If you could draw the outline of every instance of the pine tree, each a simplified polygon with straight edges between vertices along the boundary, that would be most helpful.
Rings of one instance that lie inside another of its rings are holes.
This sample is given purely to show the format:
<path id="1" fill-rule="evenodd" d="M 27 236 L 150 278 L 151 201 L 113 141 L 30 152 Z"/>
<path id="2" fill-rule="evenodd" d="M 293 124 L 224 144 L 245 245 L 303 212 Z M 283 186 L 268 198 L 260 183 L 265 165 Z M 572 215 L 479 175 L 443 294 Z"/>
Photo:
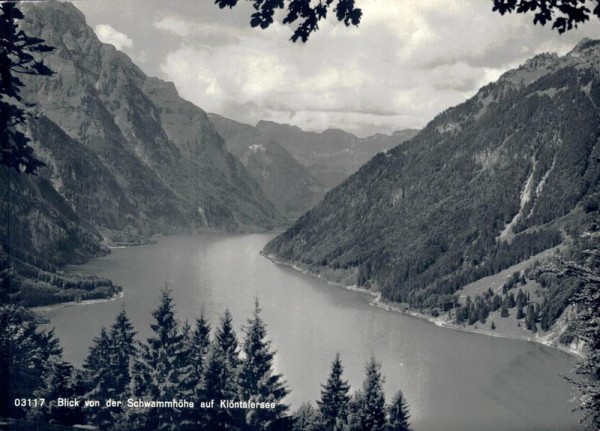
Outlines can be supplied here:
<path id="1" fill-rule="evenodd" d="M 523 308 L 525 304 L 525 298 L 523 293 L 520 289 L 517 296 L 516 303 L 517 313 L 516 318 L 520 320 L 521 319 L 526 316 L 525 315 L 523 309 Z"/>
<path id="2" fill-rule="evenodd" d="M 468 325 L 472 325 L 479 320 L 479 317 L 474 303 L 472 301 L 469 305 L 468 312 Z"/>
<path id="3" fill-rule="evenodd" d="M 132 324 L 128 317 L 124 308 L 122 308 L 116 317 L 115 321 L 111 327 L 109 332 L 110 346 L 110 359 L 112 374 L 112 387 L 110 388 L 109 397 L 115 400 L 124 400 L 127 396 L 131 394 L 131 385 L 133 370 L 133 364 L 139 352 L 137 345 L 134 339 L 136 333 Z M 124 414 L 125 410 L 121 407 L 112 407 L 110 408 L 102 407 L 111 413 L 110 425 L 114 428 L 118 424 L 124 423 L 125 419 Z"/>
<path id="4" fill-rule="evenodd" d="M 492 320 L 491 325 L 491 330 L 495 330 L 496 328 L 496 326 L 494 322 Z"/>
<path id="5" fill-rule="evenodd" d="M 84 375 L 86 390 L 86 398 L 100 400 L 122 400 L 130 392 L 131 372 L 132 362 L 137 353 L 134 341 L 135 331 L 124 309 L 121 309 L 109 331 L 102 327 L 99 337 L 95 338 L 84 364 Z M 87 415 L 90 422 L 101 427 L 110 427 L 121 420 L 122 408 L 91 407 L 86 409 Z"/>
<path id="6" fill-rule="evenodd" d="M 76 407 L 58 406 L 57 402 L 58 398 L 73 398 L 75 394 L 73 375 L 73 366 L 59 359 L 52 359 L 49 364 L 48 370 L 45 376 L 43 387 L 36 391 L 34 395 L 37 398 L 43 398 L 47 400 L 46 404 L 38 409 L 32 409 L 28 418 L 38 421 L 50 422 L 62 425 L 72 425 L 83 422 L 84 419 L 81 407 Z"/>
<path id="7" fill-rule="evenodd" d="M 491 310 L 494 311 L 495 311 L 501 308 L 502 304 L 502 300 L 500 296 L 496 294 L 496 295 L 493 296 L 493 298 L 491 306 Z"/>
<path id="8" fill-rule="evenodd" d="M 248 326 L 244 329 L 245 335 L 243 346 L 244 356 L 240 364 L 239 381 L 240 396 L 244 400 L 275 403 L 275 409 L 265 409 L 247 410 L 246 415 L 246 423 L 251 429 L 262 430 L 268 429 L 274 422 L 283 417 L 289 407 L 281 402 L 289 392 L 281 376 L 273 373 L 273 358 L 275 353 L 271 351 L 270 346 L 271 342 L 266 340 L 267 335 L 266 326 L 260 317 L 258 298 L 255 303 L 255 310 L 252 318 L 248 320 Z"/>
<path id="9" fill-rule="evenodd" d="M 232 371 L 237 372 L 240 363 L 238 343 L 236 334 L 233 328 L 232 317 L 228 309 L 226 310 L 221 318 L 221 325 L 216 330 L 215 335 L 215 339 L 218 345 L 221 349 L 228 364 Z"/>
<path id="10" fill-rule="evenodd" d="M 349 430 L 354 431 L 362 431 L 361 416 L 361 412 L 363 397 L 363 393 L 361 389 L 358 389 L 353 395 L 349 404 L 348 411 L 348 426 Z"/>
<path id="11" fill-rule="evenodd" d="M 202 373 L 202 369 L 206 360 L 210 347 L 210 336 L 211 328 L 203 313 L 197 318 L 195 328 L 193 334 L 193 340 L 192 357 L 199 368 L 196 371 L 201 377 Z"/>
<path id="12" fill-rule="evenodd" d="M 12 305 L 0 305 L 0 358 L 0 417 L 23 417 L 27 411 L 14 405 L 13 400 L 19 398 L 33 398 L 35 391 L 43 387 L 44 383 L 44 378 L 50 371 L 50 363 L 61 360 L 62 350 L 53 331 L 39 331 L 36 316 L 22 307 Z"/>
<path id="13" fill-rule="evenodd" d="M 348 413 L 348 407 L 350 400 L 348 382 L 342 379 L 343 368 L 340 357 L 338 352 L 332 364 L 331 372 L 326 383 L 322 385 L 321 398 L 317 403 L 320 411 L 323 425 L 326 430 L 343 430 Z"/>
<path id="14" fill-rule="evenodd" d="M 109 335 L 110 341 L 110 356 L 114 382 L 114 386 L 112 389 L 112 395 L 115 399 L 122 398 L 129 393 L 129 387 L 131 379 L 131 372 L 132 360 L 138 354 L 134 338 L 136 333 L 132 324 L 128 317 L 124 308 L 122 308 L 116 317 L 114 324 L 111 326 Z"/>
<path id="15" fill-rule="evenodd" d="M 527 329 L 532 330 L 534 329 L 535 323 L 535 318 L 534 307 L 532 303 L 529 303 L 527 307 L 527 311 L 525 320 Z"/>
<path id="16" fill-rule="evenodd" d="M 180 331 L 182 339 L 181 338 L 182 346 L 181 355 L 184 361 L 185 365 L 189 369 L 189 373 L 187 373 L 180 389 L 183 388 L 187 392 L 192 393 L 195 387 L 197 382 L 194 381 L 195 368 L 196 364 L 192 361 L 193 341 L 193 331 L 191 326 L 187 320 L 181 325 Z"/>
<path id="17" fill-rule="evenodd" d="M 501 311 L 500 316 L 503 318 L 505 318 L 509 316 L 508 308 L 506 302 L 507 301 L 504 301 L 501 307 Z"/>
<path id="18" fill-rule="evenodd" d="M 154 400 L 166 400 L 181 399 L 189 395 L 185 384 L 190 368 L 185 359 L 186 346 L 177 321 L 174 314 L 173 298 L 169 289 L 165 288 L 161 293 L 160 305 L 152 312 L 155 322 L 150 325 L 156 336 L 147 339 L 147 345 L 143 345 L 142 350 L 143 361 L 137 361 L 135 365 L 134 388 L 137 396 Z M 137 425 L 141 420 L 145 429 L 166 430 L 176 430 L 181 417 L 181 409 L 173 408 L 159 409 L 139 410 L 129 418 Z"/>
<path id="19" fill-rule="evenodd" d="M 185 376 L 180 389 L 189 394 L 187 397 L 197 403 L 206 400 L 204 388 L 204 374 L 208 359 L 208 356 L 211 344 L 210 339 L 210 325 L 202 313 L 196 320 L 194 330 L 186 321 L 182 328 L 182 332 L 184 348 L 182 353 L 185 361 L 186 366 L 189 371 Z M 187 409 L 182 412 L 181 419 L 179 425 L 179 430 L 195 430 L 205 422 L 205 410 L 198 408 Z"/>
<path id="20" fill-rule="evenodd" d="M 110 359 L 111 355 L 111 344 L 106 328 L 102 327 L 99 336 L 94 339 L 88 355 L 83 365 L 86 390 L 86 398 L 91 399 L 99 399 L 106 400 L 112 397 L 111 390 L 114 386 L 113 373 Z M 86 411 L 89 422 L 102 427 L 107 427 L 111 425 L 112 417 L 109 410 L 104 408 L 91 408 Z"/>
<path id="21" fill-rule="evenodd" d="M 221 400 L 232 400 L 236 398 L 237 388 L 235 384 L 235 375 L 230 367 L 223 351 L 215 341 L 212 345 L 208 354 L 203 379 L 203 389 L 202 396 L 204 400 L 210 400 L 214 399 L 217 403 Z M 217 429 L 222 430 L 234 428 L 237 421 L 237 417 L 233 411 L 226 409 L 221 409 L 217 404 L 215 408 L 207 409 L 202 416 L 198 423 L 203 429 Z"/>
<path id="22" fill-rule="evenodd" d="M 384 380 L 380 370 L 381 366 L 375 359 L 373 355 L 366 366 L 366 377 L 363 383 L 360 398 L 357 398 L 358 406 L 358 421 L 362 430 L 367 431 L 376 431 L 384 429 L 386 418 L 385 397 L 383 389 Z"/>
<path id="23" fill-rule="evenodd" d="M 320 423 L 320 416 L 318 411 L 308 402 L 304 402 L 293 415 L 293 424 L 292 431 L 323 431 L 323 428 Z"/>
<path id="24" fill-rule="evenodd" d="M 390 431 L 411 431 L 409 420 L 410 416 L 408 406 L 406 399 L 401 391 L 398 391 L 394 396 L 391 403 L 388 408 L 389 416 L 388 426 L 385 428 Z"/>

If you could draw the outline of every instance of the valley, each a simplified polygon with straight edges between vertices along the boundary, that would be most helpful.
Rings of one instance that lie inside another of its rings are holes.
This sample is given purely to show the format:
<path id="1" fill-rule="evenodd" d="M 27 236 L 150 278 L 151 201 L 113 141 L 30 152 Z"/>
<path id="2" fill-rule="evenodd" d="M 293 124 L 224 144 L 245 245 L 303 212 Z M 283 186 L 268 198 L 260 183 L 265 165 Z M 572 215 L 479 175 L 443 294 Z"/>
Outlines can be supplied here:
<path id="1" fill-rule="evenodd" d="M 596 320 L 600 259 L 600 40 L 583 39 L 565 54 L 538 53 L 439 113 L 421 128 L 388 126 L 397 117 L 410 124 L 412 116 L 376 108 L 368 98 L 350 99 L 375 82 L 365 73 L 327 71 L 302 83 L 303 91 L 341 79 L 349 112 L 336 112 L 330 91 L 317 100 L 298 99 L 298 111 L 288 110 L 282 67 L 271 55 L 257 55 L 248 68 L 232 73 L 230 64 L 216 62 L 220 47 L 244 37 L 226 25 L 222 42 L 208 38 L 210 57 L 199 60 L 190 42 L 211 28 L 174 25 L 182 17 L 154 15 L 146 34 L 160 34 L 174 51 L 166 53 L 157 78 L 144 71 L 152 68 L 123 32 L 92 24 L 77 5 L 66 2 L 19 4 L 25 14 L 18 28 L 52 48 L 36 50 L 52 73 L 19 75 L 17 96 L 0 93 L 1 108 L 27 110 L 27 120 L 16 126 L 41 164 L 34 175 L 5 164 L 0 165 L 0 285 L 3 358 L 1 415 L 38 423 L 93 424 L 100 429 L 172 429 L 221 428 L 315 430 L 309 421 L 324 421 L 318 400 L 332 359 L 342 356 L 352 394 L 340 410 L 345 429 L 360 429 L 365 420 L 370 389 L 380 399 L 380 423 L 391 427 L 393 408 L 384 398 L 408 402 L 415 430 L 582 430 L 580 413 L 570 413 L 584 398 L 571 392 L 584 378 L 571 372 L 578 359 L 578 375 L 598 372 L 581 364 L 598 353 L 584 325 Z M 109 396 L 136 396 L 141 409 L 149 399 L 235 399 L 274 406 L 262 419 L 250 413 L 188 413 L 173 408 L 154 413 L 118 410 L 26 410 L 8 400 L 45 395 L 62 400 Z M 191 93 L 188 84 L 209 79 L 203 60 L 226 74 Z M 228 88 L 235 80 L 257 72 L 263 73 L 259 87 Z M 351 124 L 352 134 L 333 125 L 350 119 L 376 118 L 380 123 Z M 168 80 L 175 64 L 186 72 L 187 80 Z M 247 90 L 260 102 L 230 103 Z M 261 378 L 255 379 L 253 354 L 264 360 Z M 282 103 L 260 99 L 272 89 Z M 180 58 L 181 51 L 197 62 L 194 68 Z M 372 134 L 378 124 L 389 132 Z M 394 73 L 386 83 L 402 82 Z"/>

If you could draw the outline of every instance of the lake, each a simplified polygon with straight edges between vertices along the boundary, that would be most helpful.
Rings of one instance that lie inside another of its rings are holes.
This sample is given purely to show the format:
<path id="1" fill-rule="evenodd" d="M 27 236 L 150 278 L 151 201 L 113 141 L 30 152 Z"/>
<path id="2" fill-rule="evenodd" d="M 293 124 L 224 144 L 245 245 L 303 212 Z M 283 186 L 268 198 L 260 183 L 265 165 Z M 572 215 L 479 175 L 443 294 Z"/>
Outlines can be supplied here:
<path id="1" fill-rule="evenodd" d="M 302 402 L 319 398 L 321 384 L 325 382 L 336 352 L 340 352 L 345 374 L 354 391 L 363 383 L 365 363 L 372 353 L 382 363 L 387 400 L 400 388 L 408 399 L 413 427 L 418 431 L 519 430 L 576 430 L 579 416 L 570 412 L 573 408 L 571 387 L 559 375 L 569 373 L 576 359 L 563 352 L 530 342 L 497 338 L 438 327 L 424 320 L 370 306 L 371 296 L 328 284 L 262 257 L 258 252 L 274 234 L 227 235 L 223 234 L 200 234 L 196 235 L 161 237 L 155 245 L 116 249 L 108 256 L 94 259 L 72 270 L 107 277 L 124 287 L 124 298 L 107 303 L 71 306 L 45 312 L 61 341 L 65 359 L 80 366 L 102 325 L 109 326 L 123 303 L 142 340 L 150 335 L 151 312 L 157 305 L 161 289 L 168 283 L 173 292 L 178 319 L 193 322 L 202 309 L 214 327 L 227 307 L 231 312 L 240 339 L 242 326 L 253 311 L 254 299 L 258 296 L 272 345 L 278 351 L 275 364 L 279 373 L 283 373 L 292 392 L 287 399 L 294 409 Z"/>

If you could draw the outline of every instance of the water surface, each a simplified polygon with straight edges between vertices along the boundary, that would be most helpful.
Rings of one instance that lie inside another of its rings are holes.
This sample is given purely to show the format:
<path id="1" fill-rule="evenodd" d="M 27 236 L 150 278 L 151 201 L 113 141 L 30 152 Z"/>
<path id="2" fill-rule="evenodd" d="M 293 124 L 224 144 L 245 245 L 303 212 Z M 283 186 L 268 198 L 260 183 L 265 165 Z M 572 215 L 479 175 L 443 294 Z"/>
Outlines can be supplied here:
<path id="1" fill-rule="evenodd" d="M 401 389 L 409 401 L 412 423 L 416 430 L 507 430 L 577 430 L 578 417 L 572 413 L 571 388 L 558 374 L 569 374 L 575 359 L 563 352 L 534 343 L 497 338 L 440 328 L 426 321 L 370 306 L 370 296 L 327 284 L 289 268 L 275 264 L 258 254 L 272 234 L 237 235 L 199 234 L 200 235 L 163 237 L 154 245 L 112 250 L 111 255 L 93 260 L 75 270 L 109 278 L 124 287 L 124 298 L 108 303 L 74 306 L 46 312 L 64 348 L 65 359 L 79 365 L 83 362 L 93 338 L 98 335 L 101 326 L 111 324 L 123 303 L 141 338 L 150 336 L 151 312 L 157 304 L 160 291 L 167 282 L 173 291 L 178 319 L 193 322 L 202 309 L 214 327 L 225 309 L 229 307 L 240 337 L 240 328 L 252 313 L 255 297 L 259 298 L 269 336 L 277 352 L 276 367 L 284 375 L 292 392 L 287 400 L 295 409 L 302 401 L 318 399 L 321 384 L 325 382 L 336 351 L 340 351 L 346 377 L 354 390 L 362 384 L 365 363 L 373 352 L 382 363 L 388 401 L 396 390 Z"/>

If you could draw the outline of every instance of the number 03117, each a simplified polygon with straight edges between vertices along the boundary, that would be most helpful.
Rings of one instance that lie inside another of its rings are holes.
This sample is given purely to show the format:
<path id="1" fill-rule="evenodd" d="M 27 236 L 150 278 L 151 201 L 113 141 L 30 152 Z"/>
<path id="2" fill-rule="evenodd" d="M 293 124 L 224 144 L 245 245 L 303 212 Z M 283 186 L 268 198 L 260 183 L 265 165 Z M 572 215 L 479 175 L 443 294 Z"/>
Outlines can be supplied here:
<path id="1" fill-rule="evenodd" d="M 39 407 L 44 406 L 45 402 L 45 398 L 37 398 L 33 399 L 25 398 L 16 398 L 18 399 L 14 399 L 14 405 L 17 407 Z"/>

